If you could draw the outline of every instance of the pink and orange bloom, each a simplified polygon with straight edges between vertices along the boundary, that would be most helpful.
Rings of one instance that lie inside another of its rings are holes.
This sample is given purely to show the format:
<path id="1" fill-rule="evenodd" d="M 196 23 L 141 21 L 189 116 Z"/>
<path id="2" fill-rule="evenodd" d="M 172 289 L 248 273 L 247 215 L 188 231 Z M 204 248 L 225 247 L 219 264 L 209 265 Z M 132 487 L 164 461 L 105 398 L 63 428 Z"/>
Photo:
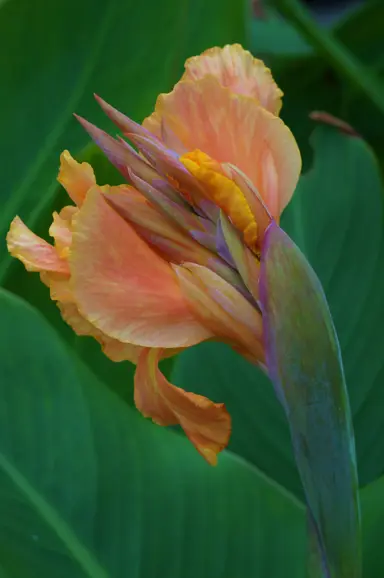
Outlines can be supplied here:
<path id="1" fill-rule="evenodd" d="M 264 366 L 264 354 L 258 284 L 263 236 L 272 219 L 278 222 L 281 213 L 293 194 L 301 168 L 300 154 L 293 136 L 279 116 L 282 94 L 265 65 L 238 45 L 211 49 L 187 61 L 184 75 L 169 94 L 160 95 L 153 113 L 140 126 L 100 99 L 100 106 L 136 149 L 121 137 L 115 139 L 83 119 L 79 119 L 93 139 L 122 174 L 126 183 L 119 186 L 97 185 L 92 166 L 76 162 L 67 151 L 62 153 L 58 179 L 74 203 L 54 214 L 49 232 L 53 245 L 38 237 L 16 216 L 7 237 L 9 252 L 22 261 L 28 271 L 38 271 L 67 323 L 80 335 L 91 335 L 101 343 L 104 353 L 114 361 L 130 360 L 137 364 L 135 379 L 135 403 L 143 415 L 162 425 L 179 424 L 200 453 L 213 465 L 218 453 L 227 445 L 230 433 L 230 418 L 224 406 L 171 385 L 158 368 L 159 360 L 203 341 L 216 339 L 228 344 L 254 363 Z"/>

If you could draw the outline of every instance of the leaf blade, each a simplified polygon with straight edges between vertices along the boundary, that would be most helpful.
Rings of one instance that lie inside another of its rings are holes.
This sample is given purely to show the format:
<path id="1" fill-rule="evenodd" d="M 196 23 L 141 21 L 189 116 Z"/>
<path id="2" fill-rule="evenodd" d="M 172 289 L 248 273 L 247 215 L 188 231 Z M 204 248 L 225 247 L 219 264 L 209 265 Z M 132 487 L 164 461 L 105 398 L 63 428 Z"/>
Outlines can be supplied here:
<path id="1" fill-rule="evenodd" d="M 224 452 L 217 468 L 211 468 L 182 436 L 153 424 L 143 418 L 95 377 L 81 361 L 76 361 L 41 315 L 19 299 L 1 291 L 0 312 L 4 331 L 0 337 L 0 396 L 0 450 L 55 511 L 111 578 L 126 578 L 127 567 L 132 578 L 195 578 L 230 578 L 249 575 L 285 578 L 287 573 L 298 578 L 304 578 L 305 529 L 303 508 L 289 493 L 238 457 Z M 0 468 L 0 555 L 5 572 L 26 578 L 88 576 L 78 561 L 47 524 L 32 503 Z"/>

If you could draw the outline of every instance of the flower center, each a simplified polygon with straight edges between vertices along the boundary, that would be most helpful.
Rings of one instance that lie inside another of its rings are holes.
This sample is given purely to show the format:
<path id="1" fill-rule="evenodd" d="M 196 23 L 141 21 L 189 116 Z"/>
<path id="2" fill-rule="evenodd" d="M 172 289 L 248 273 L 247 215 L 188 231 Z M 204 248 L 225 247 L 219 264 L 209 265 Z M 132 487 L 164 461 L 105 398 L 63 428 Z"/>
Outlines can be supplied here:
<path id="1" fill-rule="evenodd" d="M 180 160 L 185 167 L 203 186 L 203 190 L 206 197 L 217 205 L 228 217 L 236 228 L 243 233 L 244 241 L 249 247 L 253 248 L 257 239 L 257 223 L 248 203 L 242 191 L 224 172 L 222 166 L 208 155 L 200 150 L 196 149 L 181 156 Z"/>

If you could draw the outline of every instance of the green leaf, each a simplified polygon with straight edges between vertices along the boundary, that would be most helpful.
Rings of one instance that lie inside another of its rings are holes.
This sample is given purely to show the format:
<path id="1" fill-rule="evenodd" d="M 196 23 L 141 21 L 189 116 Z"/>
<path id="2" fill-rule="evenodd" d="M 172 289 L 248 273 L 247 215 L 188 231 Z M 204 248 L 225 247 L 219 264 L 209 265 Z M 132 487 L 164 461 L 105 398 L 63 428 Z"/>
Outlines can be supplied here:
<path id="1" fill-rule="evenodd" d="M 26 578 L 92 577 L 129 578 L 226 578 L 241 577 L 304 578 L 305 558 L 305 520 L 303 508 L 285 491 L 244 461 L 228 453 L 222 455 L 216 468 L 210 467 L 184 438 L 173 432 L 154 425 L 137 414 L 91 374 L 84 364 L 75 360 L 42 316 L 21 300 L 3 291 L 0 295 L 0 315 L 2 320 L 0 393 L 1 397 L 0 447 L 0 557 L 5 573 Z"/>
<path id="2" fill-rule="evenodd" d="M 306 255 L 323 285 L 339 337 L 354 421 L 360 485 L 364 485 L 381 475 L 384 469 L 384 443 L 382 433 L 382 410 L 384 399 L 382 383 L 384 371 L 384 343 L 381 337 L 384 314 L 384 245 L 382 227 L 382 187 L 378 166 L 370 149 L 363 141 L 343 135 L 329 128 L 321 127 L 316 131 L 312 140 L 315 160 L 313 168 L 301 178 L 293 199 L 283 215 L 282 226 Z M 261 373 L 224 346 L 217 344 L 205 344 L 185 352 L 177 359 L 173 376 L 174 382 L 188 390 L 197 391 L 217 401 L 225 402 L 233 419 L 233 430 L 230 446 L 231 450 L 243 456 L 298 496 L 303 494 L 294 463 L 286 421 L 267 379 Z"/>
<path id="3" fill-rule="evenodd" d="M 271 384 L 265 375 L 226 346 L 216 343 L 205 343 L 187 350 L 176 358 L 171 378 L 172 382 L 186 389 L 209 397 L 216 402 L 224 402 L 232 418 L 232 431 L 229 446 L 231 451 L 241 456 L 281 483 L 298 497 L 302 498 L 301 484 L 294 461 L 289 432 L 283 409 L 277 401 Z"/>
<path id="4" fill-rule="evenodd" d="M 319 280 L 303 254 L 276 222 L 272 222 L 265 234 L 261 256 L 260 281 L 260 302 L 263 320 L 266 360 L 269 375 L 287 415 L 297 466 L 300 473 L 310 517 L 312 532 L 318 541 L 318 567 L 324 577 L 352 578 L 361 576 L 360 524 L 356 458 L 351 414 L 338 341 L 326 299 Z"/>
<path id="5" fill-rule="evenodd" d="M 378 0 L 364 3 L 351 17 L 342 22 L 338 30 L 339 39 L 352 50 L 366 67 L 367 70 L 374 72 L 383 84 L 384 78 L 384 39 L 382 27 L 384 16 L 384 4 Z M 345 119 L 353 125 L 375 148 L 382 155 L 384 148 L 383 132 L 379 129 L 382 122 L 382 117 L 368 100 L 361 96 L 358 91 L 345 87 L 341 113 Z"/>
<path id="6" fill-rule="evenodd" d="M 384 554 L 382 546 L 384 511 L 384 476 L 377 480 L 363 489 L 361 493 L 363 536 L 363 544 L 365 556 L 363 560 L 364 578 L 376 578 L 383 575 L 384 571 Z"/>
<path id="7" fill-rule="evenodd" d="M 265 6 L 261 3 L 261 10 L 256 12 L 250 23 L 250 43 L 252 52 L 257 55 L 263 55 L 275 61 L 276 57 L 281 58 L 287 65 L 294 60 L 309 56 L 308 60 L 315 61 L 316 55 L 312 47 L 303 36 L 288 19 L 283 17 L 275 8 L 276 0 L 267 1 Z M 366 51 L 367 40 L 372 45 L 372 36 L 378 41 L 380 34 L 381 24 L 380 20 L 369 22 L 369 27 L 366 26 L 366 13 L 370 13 L 378 8 L 366 3 L 363 7 L 345 6 L 342 18 L 337 12 L 331 15 L 331 10 L 325 11 L 322 19 L 314 14 L 314 18 L 321 21 L 323 28 L 327 29 L 332 26 L 333 33 L 354 50 L 362 49 Z M 356 27 L 357 20 L 364 19 L 364 26 Z M 354 35 L 352 39 L 352 29 Z"/>
<path id="8" fill-rule="evenodd" d="M 257 55 L 276 56 L 280 56 L 286 59 L 310 55 L 313 52 L 310 46 L 289 22 L 282 17 L 276 10 L 268 7 L 264 8 L 262 17 L 257 16 L 252 19 L 250 25 L 250 42 L 252 52 Z"/>

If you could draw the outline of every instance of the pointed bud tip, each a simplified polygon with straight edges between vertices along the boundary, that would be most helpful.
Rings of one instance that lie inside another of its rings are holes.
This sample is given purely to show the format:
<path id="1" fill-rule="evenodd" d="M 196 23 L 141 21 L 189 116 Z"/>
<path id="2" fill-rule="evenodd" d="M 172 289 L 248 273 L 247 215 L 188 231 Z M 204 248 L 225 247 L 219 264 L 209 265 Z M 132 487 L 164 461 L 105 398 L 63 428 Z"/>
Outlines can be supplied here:
<path id="1" fill-rule="evenodd" d="M 280 243 L 286 246 L 291 246 L 292 242 L 289 237 L 279 226 L 273 218 L 265 232 L 262 244 L 261 257 L 261 263 L 265 263 L 268 258 L 269 253 L 272 247 L 276 246 L 276 243 Z"/>
<path id="2" fill-rule="evenodd" d="M 92 138 L 96 138 L 97 136 L 101 137 L 99 136 L 106 133 L 93 124 L 81 116 L 74 113 L 74 116 L 76 119 L 88 133 Z"/>
<path id="3" fill-rule="evenodd" d="M 93 125 L 83 117 L 75 113 L 73 113 L 74 118 L 78 121 L 83 128 L 90 134 L 92 133 L 92 132 L 96 127 Z"/>
<path id="4" fill-rule="evenodd" d="M 99 94 L 94 93 L 93 95 L 95 99 L 102 109 L 106 112 L 109 110 L 113 109 L 103 98 L 98 95 Z"/>
<path id="5" fill-rule="evenodd" d="M 85 118 L 81 116 L 76 113 L 73 113 L 74 118 L 83 126 L 86 128 L 87 126 L 91 124 Z"/>

